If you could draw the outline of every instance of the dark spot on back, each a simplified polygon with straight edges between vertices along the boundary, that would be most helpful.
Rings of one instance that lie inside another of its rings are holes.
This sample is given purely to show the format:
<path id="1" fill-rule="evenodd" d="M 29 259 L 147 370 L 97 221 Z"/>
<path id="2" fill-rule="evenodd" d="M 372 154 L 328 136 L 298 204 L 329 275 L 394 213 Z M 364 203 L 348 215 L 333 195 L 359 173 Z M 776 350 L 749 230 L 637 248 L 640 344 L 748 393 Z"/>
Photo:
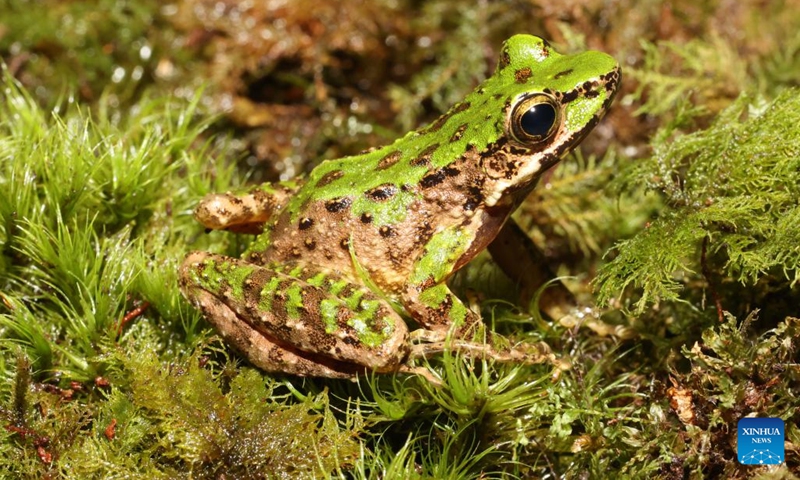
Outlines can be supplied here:
<path id="1" fill-rule="evenodd" d="M 589 90 L 591 91 L 587 91 L 584 96 L 587 98 L 594 98 L 598 96 L 599 94 L 599 92 L 595 90 Z"/>
<path id="2" fill-rule="evenodd" d="M 429 188 L 437 185 L 443 182 L 445 178 L 444 174 L 441 170 L 437 170 L 424 176 L 420 181 L 421 188 Z"/>
<path id="3" fill-rule="evenodd" d="M 439 147 L 439 143 L 434 143 L 421 152 L 419 156 L 411 160 L 411 166 L 425 166 L 430 164 L 430 160 L 432 155 Z"/>
<path id="4" fill-rule="evenodd" d="M 304 242 L 304 244 L 308 250 L 314 250 L 316 246 L 316 242 L 312 239 L 310 238 L 306 238 Z"/>
<path id="5" fill-rule="evenodd" d="M 347 208 L 351 205 L 352 201 L 349 197 L 342 197 L 329 200 L 325 202 L 325 206 L 326 210 L 332 213 L 336 213 L 341 211 Z"/>
<path id="6" fill-rule="evenodd" d="M 340 247 L 345 250 L 349 250 L 349 244 L 350 246 L 349 239 L 347 238 L 342 238 L 340 241 Z"/>
<path id="7" fill-rule="evenodd" d="M 462 112 L 466 110 L 471 106 L 470 102 L 463 101 L 455 105 L 450 111 L 451 114 L 456 114 Z"/>
<path id="8" fill-rule="evenodd" d="M 368 198 L 374 201 L 384 201 L 390 198 L 395 195 L 397 191 L 397 187 L 393 184 L 387 183 L 374 188 L 365 193 Z"/>
<path id="9" fill-rule="evenodd" d="M 572 73 L 573 69 L 568 69 L 557 73 L 554 77 L 554 79 L 559 79 Z"/>
<path id="10" fill-rule="evenodd" d="M 377 167 L 378 170 L 383 170 L 388 168 L 395 164 L 399 161 L 402 156 L 401 152 L 395 151 L 388 154 L 381 159 L 378 164 Z"/>
<path id="11" fill-rule="evenodd" d="M 465 124 L 460 125 L 458 128 L 451 137 L 450 140 L 451 143 L 460 140 L 465 132 L 469 125 L 465 123 Z"/>
<path id="12" fill-rule="evenodd" d="M 388 238 L 394 235 L 395 233 L 394 229 L 392 227 L 388 226 L 381 226 L 379 229 L 379 234 L 384 238 Z"/>
<path id="13" fill-rule="evenodd" d="M 363 212 L 360 218 L 361 222 L 366 224 L 371 223 L 373 219 L 372 214 L 368 212 Z"/>
<path id="14" fill-rule="evenodd" d="M 454 167 L 446 166 L 424 176 L 420 181 L 420 186 L 423 188 L 429 188 L 437 185 L 443 182 L 448 177 L 459 175 L 460 170 Z"/>
<path id="15" fill-rule="evenodd" d="M 344 172 L 340 170 L 335 170 L 325 174 L 315 185 L 317 187 L 323 187 L 340 178 L 344 175 Z"/>
<path id="16" fill-rule="evenodd" d="M 532 71 L 530 67 L 525 67 L 515 71 L 515 79 L 516 83 L 525 83 L 532 75 Z"/>
<path id="17" fill-rule="evenodd" d="M 306 217 L 304 217 L 300 219 L 299 224 L 299 229 L 301 230 L 305 230 L 311 227 L 314 223 L 313 219 Z"/>

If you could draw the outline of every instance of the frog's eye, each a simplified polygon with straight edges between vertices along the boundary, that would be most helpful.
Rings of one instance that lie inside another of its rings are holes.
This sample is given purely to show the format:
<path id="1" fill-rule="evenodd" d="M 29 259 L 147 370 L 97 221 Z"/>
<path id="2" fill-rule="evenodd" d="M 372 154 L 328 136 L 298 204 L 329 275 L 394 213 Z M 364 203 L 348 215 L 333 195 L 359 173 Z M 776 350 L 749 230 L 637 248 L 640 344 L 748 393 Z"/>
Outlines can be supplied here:
<path id="1" fill-rule="evenodd" d="M 559 113 L 554 99 L 548 95 L 542 94 L 535 94 L 524 98 L 515 105 L 510 117 L 511 133 L 516 140 L 525 146 L 534 146 L 551 138 L 557 130 Z"/>

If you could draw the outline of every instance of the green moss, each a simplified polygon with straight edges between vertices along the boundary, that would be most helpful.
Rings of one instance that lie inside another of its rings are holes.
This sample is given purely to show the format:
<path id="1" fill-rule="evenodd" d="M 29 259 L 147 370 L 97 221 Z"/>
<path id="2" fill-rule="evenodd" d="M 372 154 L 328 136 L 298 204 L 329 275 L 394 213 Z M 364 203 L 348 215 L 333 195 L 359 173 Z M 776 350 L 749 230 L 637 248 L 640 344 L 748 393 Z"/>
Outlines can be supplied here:
<path id="1" fill-rule="evenodd" d="M 628 286 L 636 287 L 639 295 L 635 303 L 636 311 L 641 313 L 647 304 L 659 300 L 675 300 L 680 298 L 683 285 L 705 270 L 721 276 L 722 280 L 712 280 L 711 287 L 726 279 L 752 286 L 767 275 L 779 274 L 792 286 L 800 280 L 800 252 L 796 247 L 800 241 L 795 223 L 800 217 L 800 156 L 795 148 L 800 144 L 800 101 L 796 90 L 787 90 L 771 103 L 755 102 L 745 95 L 724 111 L 708 129 L 670 139 L 666 134 L 658 135 L 652 158 L 631 164 L 620 181 L 625 184 L 645 184 L 662 195 L 667 208 L 642 232 L 616 246 L 613 260 L 602 268 L 596 280 L 600 300 L 606 302 L 616 297 Z"/>
<path id="2" fill-rule="evenodd" d="M 308 398 L 303 402 L 293 405 L 276 402 L 274 389 L 279 385 L 274 381 L 266 380 L 256 370 L 244 369 L 232 378 L 215 375 L 209 369 L 200 367 L 197 357 L 188 358 L 187 363 L 167 368 L 151 353 L 144 353 L 128 362 L 133 404 L 165 434 L 154 453 L 184 465 L 187 470 L 203 477 L 215 477 L 222 473 L 236 477 L 244 475 L 311 478 L 352 464 L 359 453 L 354 431 L 342 430 L 328 408 L 326 394 Z"/>

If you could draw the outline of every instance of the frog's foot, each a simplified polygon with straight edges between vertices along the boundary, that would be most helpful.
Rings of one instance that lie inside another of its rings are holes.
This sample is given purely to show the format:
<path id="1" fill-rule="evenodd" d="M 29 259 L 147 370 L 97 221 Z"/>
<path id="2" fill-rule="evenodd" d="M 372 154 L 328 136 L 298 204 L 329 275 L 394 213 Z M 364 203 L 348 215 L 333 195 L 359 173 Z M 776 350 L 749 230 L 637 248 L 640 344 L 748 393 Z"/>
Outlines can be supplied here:
<path id="1" fill-rule="evenodd" d="M 184 293 L 204 314 L 226 340 L 232 344 L 256 366 L 266 371 L 308 376 L 351 378 L 368 371 L 389 372 L 398 370 L 409 353 L 407 326 L 388 304 L 362 285 L 352 283 L 334 273 L 318 271 L 298 265 L 272 269 L 233 258 L 200 252 L 193 252 L 187 256 L 181 268 L 181 287 Z"/>
<path id="2" fill-rule="evenodd" d="M 261 233 L 264 224 L 273 213 L 283 208 L 288 198 L 294 191 L 282 185 L 263 184 L 249 190 L 247 193 L 236 194 L 229 192 L 222 194 L 210 194 L 204 197 L 195 209 L 195 219 L 207 228 L 213 230 L 226 230 L 238 233 Z"/>
<path id="3" fill-rule="evenodd" d="M 621 339 L 628 339 L 634 337 L 636 334 L 632 328 L 622 325 L 615 325 L 604 322 L 601 318 L 602 313 L 599 308 L 591 307 L 575 307 L 564 314 L 558 319 L 558 323 L 564 327 L 569 329 L 574 328 L 586 327 L 598 334 L 602 336 L 614 336 Z"/>
<path id="4" fill-rule="evenodd" d="M 471 358 L 487 358 L 499 362 L 504 362 L 530 364 L 542 363 L 547 361 L 555 362 L 555 356 L 547 344 L 540 342 L 535 344 L 529 343 L 523 343 L 511 348 L 498 349 L 488 343 L 466 340 L 458 338 L 447 338 L 446 332 L 420 329 L 411 332 L 410 337 L 412 344 L 409 360 L 424 358 L 447 351 L 462 353 Z"/>

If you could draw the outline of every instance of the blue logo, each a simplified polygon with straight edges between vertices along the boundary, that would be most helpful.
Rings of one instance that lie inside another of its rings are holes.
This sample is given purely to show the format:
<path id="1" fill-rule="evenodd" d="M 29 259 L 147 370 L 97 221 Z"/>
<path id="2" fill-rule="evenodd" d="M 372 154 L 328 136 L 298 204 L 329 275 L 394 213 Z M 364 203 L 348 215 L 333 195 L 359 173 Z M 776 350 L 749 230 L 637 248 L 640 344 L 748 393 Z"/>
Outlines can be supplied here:
<path id="1" fill-rule="evenodd" d="M 742 464 L 755 465 L 769 465 L 780 464 L 784 462 L 784 439 L 785 432 L 783 419 L 777 418 L 751 418 L 741 418 L 738 423 L 737 442 L 738 461 Z"/>

